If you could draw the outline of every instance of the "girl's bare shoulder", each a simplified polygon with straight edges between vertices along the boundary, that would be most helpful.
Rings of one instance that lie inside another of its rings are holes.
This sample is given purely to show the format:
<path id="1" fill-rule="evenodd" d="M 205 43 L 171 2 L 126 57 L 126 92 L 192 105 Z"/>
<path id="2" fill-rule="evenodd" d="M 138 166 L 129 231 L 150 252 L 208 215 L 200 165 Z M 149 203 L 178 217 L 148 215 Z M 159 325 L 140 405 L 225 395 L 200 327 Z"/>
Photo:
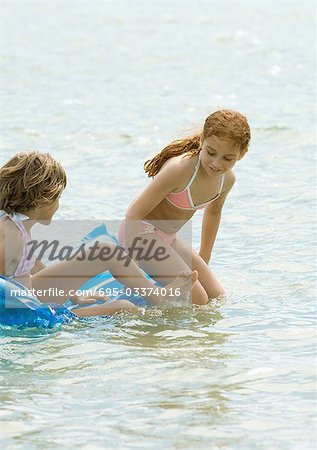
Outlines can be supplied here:
<path id="1" fill-rule="evenodd" d="M 191 156 L 184 154 L 186 155 L 182 155 L 176 156 L 171 158 L 166 161 L 162 168 L 163 169 L 170 172 L 177 180 L 180 185 L 181 185 L 187 182 L 189 177 L 191 176 L 197 163 L 197 156 Z"/>
<path id="2" fill-rule="evenodd" d="M 181 170 L 191 169 L 196 165 L 197 161 L 197 155 L 193 156 L 187 154 L 183 154 L 181 155 L 172 157 L 167 160 L 163 166 L 164 167 L 175 167 L 183 169 Z"/>
<path id="3" fill-rule="evenodd" d="M 0 273 L 6 275 L 12 275 L 12 274 L 20 259 L 23 249 L 23 240 L 20 232 L 13 222 L 8 219 L 6 219 L 0 222 Z"/>
<path id="4" fill-rule="evenodd" d="M 5 246 L 9 243 L 15 243 L 15 247 L 19 247 L 23 246 L 23 240 L 21 234 L 21 233 L 15 224 L 9 219 L 5 219 L 5 220 L 0 221 L 0 239 L 2 243 L 3 246 Z"/>
<path id="5" fill-rule="evenodd" d="M 235 178 L 236 180 L 235 174 L 231 168 L 227 173 L 226 171 L 223 188 L 223 192 L 229 192 L 233 186 L 235 182 Z"/>

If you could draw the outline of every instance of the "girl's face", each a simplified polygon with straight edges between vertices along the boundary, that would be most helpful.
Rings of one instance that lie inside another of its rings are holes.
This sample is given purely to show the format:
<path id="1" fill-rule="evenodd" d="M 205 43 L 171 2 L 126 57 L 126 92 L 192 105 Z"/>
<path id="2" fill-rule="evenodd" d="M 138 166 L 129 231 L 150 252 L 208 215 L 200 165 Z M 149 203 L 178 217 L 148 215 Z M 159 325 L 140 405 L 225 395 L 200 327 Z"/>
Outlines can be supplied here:
<path id="1" fill-rule="evenodd" d="M 208 175 L 213 176 L 219 176 L 230 170 L 241 157 L 241 155 L 239 147 L 234 141 L 221 139 L 215 136 L 211 136 L 203 140 L 202 144 L 201 157 L 201 164 L 205 170 Z"/>

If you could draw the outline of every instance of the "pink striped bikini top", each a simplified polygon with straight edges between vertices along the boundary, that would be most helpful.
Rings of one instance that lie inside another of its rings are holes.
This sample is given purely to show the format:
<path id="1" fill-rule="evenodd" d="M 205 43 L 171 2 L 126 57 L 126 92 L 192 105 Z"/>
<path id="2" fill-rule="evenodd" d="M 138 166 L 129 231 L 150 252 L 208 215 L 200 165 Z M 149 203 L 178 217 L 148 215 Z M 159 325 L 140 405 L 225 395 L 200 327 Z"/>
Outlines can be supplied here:
<path id="1" fill-rule="evenodd" d="M 195 167 L 194 172 L 191 178 L 186 186 L 182 191 L 173 193 L 173 192 L 169 193 L 166 198 L 171 204 L 177 207 L 182 209 L 195 210 L 202 209 L 210 203 L 214 201 L 220 196 L 223 186 L 224 182 L 225 174 L 221 175 L 219 190 L 218 194 L 210 200 L 202 204 L 198 205 L 194 205 L 193 201 L 191 196 L 190 187 L 194 180 L 196 176 L 199 169 L 200 163 L 200 155 L 199 153 L 198 161 Z"/>
<path id="2" fill-rule="evenodd" d="M 8 217 L 14 223 L 21 233 L 23 241 L 23 249 L 22 253 L 21 258 L 12 276 L 8 276 L 8 278 L 15 278 L 24 276 L 30 274 L 34 266 L 36 258 L 34 254 L 29 258 L 29 242 L 31 242 L 31 237 L 25 228 L 23 224 L 23 220 L 29 219 L 29 217 L 20 213 L 9 214 L 2 210 L 0 212 L 0 221 L 1 221 Z"/>

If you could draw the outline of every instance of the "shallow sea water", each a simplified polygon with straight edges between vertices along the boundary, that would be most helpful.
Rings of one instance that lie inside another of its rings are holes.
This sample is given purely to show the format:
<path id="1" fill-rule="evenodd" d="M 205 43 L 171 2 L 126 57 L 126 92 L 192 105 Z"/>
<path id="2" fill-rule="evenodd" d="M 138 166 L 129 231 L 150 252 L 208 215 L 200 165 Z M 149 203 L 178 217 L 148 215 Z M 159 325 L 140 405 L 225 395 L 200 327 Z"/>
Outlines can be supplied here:
<path id="1" fill-rule="evenodd" d="M 50 151 L 66 167 L 69 182 L 56 219 L 122 219 L 126 207 L 147 181 L 142 171 L 142 163 L 172 139 L 200 125 L 208 113 L 223 106 L 239 110 L 248 116 L 254 134 L 249 153 L 236 167 L 237 183 L 226 204 L 213 258 L 213 269 L 228 291 L 228 297 L 201 308 L 152 311 L 141 317 L 120 316 L 73 323 L 50 332 L 1 330 L 1 446 L 6 449 L 99 448 L 140 449 L 315 449 L 316 378 L 315 217 L 315 110 L 316 46 L 314 4 L 309 2 L 256 1 L 252 2 L 126 1 L 110 2 L 45 2 L 1 1 L 1 35 L 4 43 L 0 55 L 2 71 L 1 164 L 17 151 L 29 148 Z M 193 221 L 193 247 L 199 247 L 201 213 Z"/>

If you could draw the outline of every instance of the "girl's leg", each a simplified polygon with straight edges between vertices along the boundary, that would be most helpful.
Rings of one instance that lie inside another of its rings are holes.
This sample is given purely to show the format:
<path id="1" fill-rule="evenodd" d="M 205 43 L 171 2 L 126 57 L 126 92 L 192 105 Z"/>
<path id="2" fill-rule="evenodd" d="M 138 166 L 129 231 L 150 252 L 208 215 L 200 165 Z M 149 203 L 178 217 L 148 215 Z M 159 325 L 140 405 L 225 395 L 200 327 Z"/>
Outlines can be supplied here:
<path id="1" fill-rule="evenodd" d="M 135 314 L 139 312 L 139 308 L 134 305 L 134 304 L 127 300 L 118 300 L 108 304 L 107 303 L 100 305 L 89 306 L 82 308 L 77 308 L 76 310 L 72 310 L 73 313 L 79 317 L 87 317 L 109 315 L 113 315 L 116 313 L 125 311 L 131 313 L 135 313 Z"/>
<path id="2" fill-rule="evenodd" d="M 172 244 L 172 246 L 175 250 L 185 262 L 190 260 L 192 269 L 198 271 L 198 280 L 206 292 L 208 299 L 215 298 L 225 294 L 225 292 L 223 288 L 219 282 L 213 274 L 206 262 L 199 256 L 200 255 L 181 239 L 177 237 Z"/>
<path id="3" fill-rule="evenodd" d="M 192 283 L 196 281 L 198 274 L 187 269 L 186 273 L 178 275 L 177 279 L 168 285 L 165 293 L 160 289 L 153 293 L 153 285 L 140 271 L 135 262 L 126 255 L 126 259 L 118 258 L 118 247 L 111 243 L 99 243 L 97 248 L 99 256 L 94 258 L 80 260 L 76 259 L 53 264 L 38 272 L 32 276 L 32 284 L 40 301 L 47 302 L 63 303 L 70 297 L 69 290 L 77 290 L 88 280 L 98 274 L 107 270 L 124 285 L 133 288 L 145 289 L 145 296 L 152 304 L 159 305 L 163 302 L 168 302 L 171 290 L 178 289 L 181 294 L 189 292 L 192 288 Z M 107 259 L 101 257 L 102 253 L 104 255 L 115 255 Z M 58 291 L 57 295 L 50 295 L 47 290 L 52 289 L 52 294 Z M 46 291 L 41 294 L 40 291 Z"/>
<path id="4" fill-rule="evenodd" d="M 160 236 L 154 233 L 148 233 L 145 235 L 141 235 L 141 239 L 147 239 L 147 244 L 143 245 L 144 251 L 151 245 L 151 254 L 153 255 L 160 247 L 165 249 L 165 253 L 168 257 L 163 262 L 153 258 L 147 261 L 143 260 L 140 260 L 140 266 L 156 280 L 165 286 L 171 279 L 175 278 L 175 274 L 183 271 L 187 272 L 192 270 L 191 267 L 193 266 L 194 270 L 198 270 L 194 267 L 195 261 L 191 261 L 191 257 L 188 257 L 190 253 L 186 252 L 178 253 L 179 248 L 174 247 L 175 243 L 178 238 L 173 242 L 171 246 Z M 199 279 L 195 283 L 191 292 L 192 303 L 197 304 L 207 304 L 209 296 Z"/>

